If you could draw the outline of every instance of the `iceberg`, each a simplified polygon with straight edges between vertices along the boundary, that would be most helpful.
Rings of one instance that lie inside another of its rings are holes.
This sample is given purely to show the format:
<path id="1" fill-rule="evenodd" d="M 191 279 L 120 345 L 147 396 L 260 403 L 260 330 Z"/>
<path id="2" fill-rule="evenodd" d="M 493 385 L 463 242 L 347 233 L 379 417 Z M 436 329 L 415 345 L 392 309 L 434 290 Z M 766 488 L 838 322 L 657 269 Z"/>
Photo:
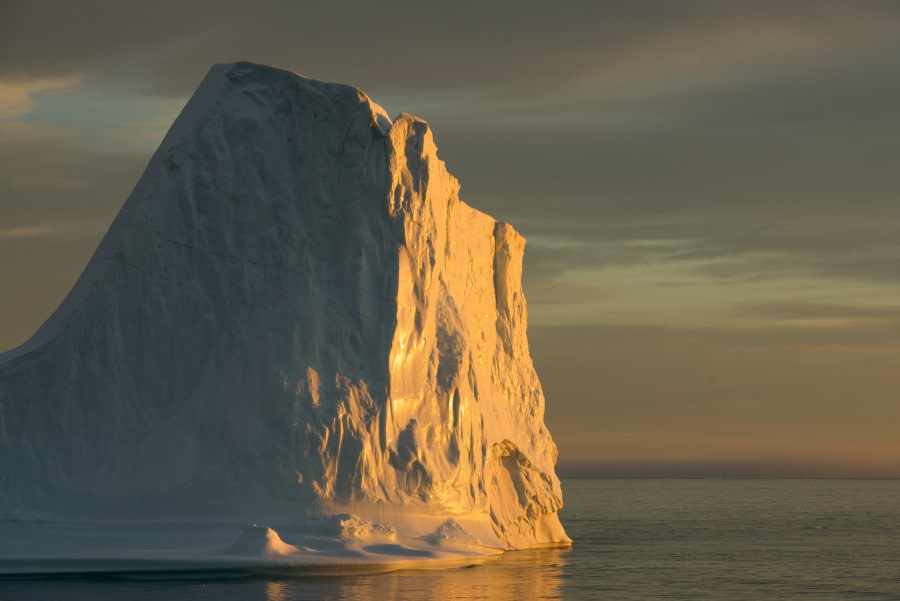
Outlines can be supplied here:
<path id="1" fill-rule="evenodd" d="M 558 518 L 563 496 L 554 468 L 558 452 L 543 421 L 545 400 L 529 354 L 521 277 L 524 240 L 515 230 L 460 201 L 458 183 L 439 158 L 428 123 L 404 112 L 394 120 L 364 93 L 350 86 L 319 82 L 273 67 L 243 62 L 214 66 L 178 117 L 69 295 L 31 339 L 0 356 L 0 572 L 155 570 L 185 567 L 276 569 L 360 564 L 397 565 L 412 561 L 468 561 L 506 550 L 569 544 Z"/>

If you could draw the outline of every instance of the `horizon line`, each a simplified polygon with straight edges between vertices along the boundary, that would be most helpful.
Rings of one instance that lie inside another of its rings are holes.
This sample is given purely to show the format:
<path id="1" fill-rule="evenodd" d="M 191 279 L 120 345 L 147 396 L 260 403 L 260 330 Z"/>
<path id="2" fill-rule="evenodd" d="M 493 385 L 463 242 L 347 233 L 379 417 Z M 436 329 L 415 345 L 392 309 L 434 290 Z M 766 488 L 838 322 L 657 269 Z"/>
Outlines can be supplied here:
<path id="1" fill-rule="evenodd" d="M 810 461 L 794 460 L 779 461 L 769 460 L 637 460 L 630 459 L 615 461 L 597 461 L 583 460 L 558 462 L 555 470 L 561 479 L 712 479 L 720 478 L 741 479 L 900 479 L 900 464 L 889 465 L 859 462 Z"/>

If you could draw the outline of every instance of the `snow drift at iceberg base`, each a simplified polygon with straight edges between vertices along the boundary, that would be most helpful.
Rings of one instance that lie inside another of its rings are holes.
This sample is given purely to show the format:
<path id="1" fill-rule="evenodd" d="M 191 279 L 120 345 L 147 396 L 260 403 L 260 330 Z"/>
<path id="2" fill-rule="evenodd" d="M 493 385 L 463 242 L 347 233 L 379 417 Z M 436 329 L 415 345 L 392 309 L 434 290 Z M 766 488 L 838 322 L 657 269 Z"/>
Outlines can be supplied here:
<path id="1" fill-rule="evenodd" d="M 69 296 L 30 340 L 0 358 L 0 572 L 43 570 L 50 559 L 66 569 L 153 569 L 176 564 L 283 568 L 469 559 L 509 550 L 569 543 L 557 517 L 563 497 L 555 472 L 556 448 L 543 422 L 544 398 L 529 355 L 521 275 L 524 241 L 518 232 L 461 202 L 458 184 L 438 158 L 431 131 L 424 121 L 403 113 L 394 121 L 362 92 L 249 62 L 214 66 L 167 135 Z M 73 543 L 87 531 L 95 547 Z"/>

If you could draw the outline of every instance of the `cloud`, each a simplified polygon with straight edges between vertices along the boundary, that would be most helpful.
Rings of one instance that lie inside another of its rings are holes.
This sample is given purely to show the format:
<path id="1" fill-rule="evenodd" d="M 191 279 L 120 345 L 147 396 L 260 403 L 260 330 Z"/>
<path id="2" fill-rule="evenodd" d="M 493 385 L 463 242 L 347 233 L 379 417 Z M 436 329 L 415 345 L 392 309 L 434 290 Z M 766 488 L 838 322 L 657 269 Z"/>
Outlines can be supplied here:
<path id="1" fill-rule="evenodd" d="M 561 7 L 537 1 L 462 2 L 427 5 L 409 0 L 377 3 L 312 1 L 300 3 L 276 1 L 248 5 L 244 2 L 203 0 L 189 3 L 161 0 L 151 5 L 126 6 L 112 0 L 87 0 L 78 4 L 57 0 L 36 5 L 23 0 L 5 2 L 0 37 L 0 74 L 57 74 L 85 71 L 114 75 L 122 83 L 150 82 L 155 91 L 188 94 L 211 63 L 242 59 L 272 63 L 314 76 L 363 85 L 368 91 L 516 87 L 533 89 L 600 76 L 621 79 L 639 74 L 645 83 L 672 75 L 749 66 L 760 61 L 784 64 L 783 56 L 803 56 L 865 43 L 891 34 L 900 13 L 891 3 L 820 1 L 728 3 L 707 0 L 673 3 L 661 0 L 631 2 L 574 0 Z"/>
<path id="2" fill-rule="evenodd" d="M 108 225 L 101 220 L 93 221 L 76 221 L 64 223 L 52 222 L 0 229 L 0 242 L 6 241 L 15 242 L 29 240 L 75 238 L 87 237 L 89 239 L 102 235 L 106 230 Z"/>
<path id="3" fill-rule="evenodd" d="M 59 93 L 77 89 L 81 80 L 75 76 L 53 78 L 33 80 L 0 80 L 0 120 L 7 120 L 22 117 L 30 113 L 35 107 L 37 103 L 35 96 L 41 94 L 52 92 Z"/>
<path id="4" fill-rule="evenodd" d="M 0 229 L 0 240 L 14 240 L 26 238 L 38 238 L 57 235 L 65 229 L 59 224 L 49 223 L 18 227 L 14 228 Z"/>
<path id="5" fill-rule="evenodd" d="M 900 300 L 887 304 L 869 304 L 869 299 L 858 299 L 857 304 L 845 304 L 825 303 L 802 299 L 791 301 L 769 301 L 750 304 L 739 309 L 750 315 L 764 318 L 782 325 L 801 325 L 808 327 L 854 328 L 859 327 L 886 327 L 890 329 L 900 329 Z"/>

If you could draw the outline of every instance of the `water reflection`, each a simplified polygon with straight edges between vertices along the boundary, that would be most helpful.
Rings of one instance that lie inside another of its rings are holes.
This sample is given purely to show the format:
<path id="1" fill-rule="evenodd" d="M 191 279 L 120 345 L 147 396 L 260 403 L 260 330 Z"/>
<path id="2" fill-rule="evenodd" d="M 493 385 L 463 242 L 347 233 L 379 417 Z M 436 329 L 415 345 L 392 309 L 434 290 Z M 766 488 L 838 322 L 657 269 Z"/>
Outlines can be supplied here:
<path id="1" fill-rule="evenodd" d="M 563 571 L 573 560 L 570 549 L 546 549 L 504 553 L 496 559 L 468 568 L 409 570 L 377 574 L 258 578 L 233 575 L 213 577 L 136 577 L 122 576 L 0 580 L 0 600 L 5 601 L 30 601 L 34 599 L 56 599 L 102 601 L 126 599 L 130 601 L 188 601 L 266 599 L 270 601 L 320 600 L 339 601 L 384 601 L 399 599 L 414 601 L 438 599 L 443 601 L 462 600 L 517 601 L 524 599 L 563 599 Z"/>
<path id="2" fill-rule="evenodd" d="M 413 601 L 430 599 L 461 600 L 519 601 L 523 599 L 562 599 L 563 570 L 569 549 L 543 549 L 505 553 L 495 560 L 473 567 L 436 570 L 407 570 L 383 574 L 361 575 L 318 579 L 274 580 L 265 583 L 267 601 L 289 601 L 301 599 L 320 598 L 361 601 L 384 601 L 388 599 L 403 599 Z"/>

